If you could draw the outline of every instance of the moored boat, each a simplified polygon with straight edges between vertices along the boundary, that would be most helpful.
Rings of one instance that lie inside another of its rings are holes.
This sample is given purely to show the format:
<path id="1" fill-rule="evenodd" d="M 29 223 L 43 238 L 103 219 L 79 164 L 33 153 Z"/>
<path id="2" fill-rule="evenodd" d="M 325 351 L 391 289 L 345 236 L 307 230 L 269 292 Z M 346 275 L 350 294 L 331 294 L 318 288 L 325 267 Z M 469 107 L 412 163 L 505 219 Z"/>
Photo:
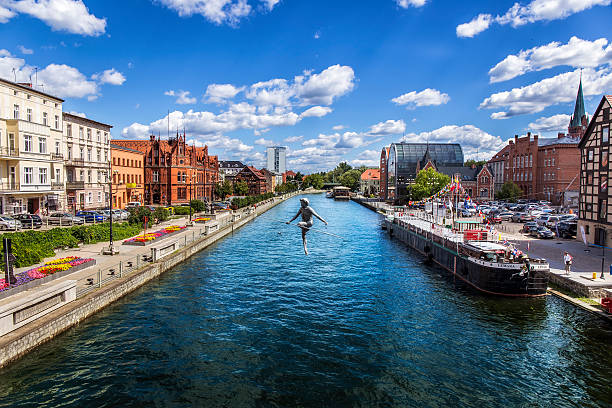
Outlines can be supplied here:
<path id="1" fill-rule="evenodd" d="M 333 188 L 333 198 L 336 200 L 349 200 L 350 198 L 350 189 L 347 187 L 342 186 L 338 186 Z"/>
<path id="2" fill-rule="evenodd" d="M 489 294 L 514 297 L 544 296 L 547 290 L 549 265 L 546 260 L 530 258 L 511 246 L 488 240 L 490 234 L 486 230 L 455 231 L 413 215 L 387 216 L 384 221 L 389 234 L 402 241 L 425 256 L 427 262 L 435 263 L 452 273 L 456 277 L 478 290 Z"/>

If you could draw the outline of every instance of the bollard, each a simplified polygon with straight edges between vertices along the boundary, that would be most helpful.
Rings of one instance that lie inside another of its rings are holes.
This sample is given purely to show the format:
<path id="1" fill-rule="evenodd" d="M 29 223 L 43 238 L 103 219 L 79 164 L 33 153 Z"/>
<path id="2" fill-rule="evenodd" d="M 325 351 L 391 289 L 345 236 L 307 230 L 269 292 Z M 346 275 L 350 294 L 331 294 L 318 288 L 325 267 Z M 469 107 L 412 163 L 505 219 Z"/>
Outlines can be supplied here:
<path id="1" fill-rule="evenodd" d="M 119 276 L 121 279 L 123 272 L 123 264 L 121 260 L 119 263 Z"/>
<path id="2" fill-rule="evenodd" d="M 592 274 L 592 278 L 593 280 L 597 279 L 597 272 L 593 272 Z"/>
<path id="3" fill-rule="evenodd" d="M 140 265 L 140 254 L 138 254 L 136 258 L 136 263 L 138 269 Z"/>
<path id="4" fill-rule="evenodd" d="M 98 288 L 101 288 L 102 284 L 102 272 L 100 268 L 98 271 Z"/>

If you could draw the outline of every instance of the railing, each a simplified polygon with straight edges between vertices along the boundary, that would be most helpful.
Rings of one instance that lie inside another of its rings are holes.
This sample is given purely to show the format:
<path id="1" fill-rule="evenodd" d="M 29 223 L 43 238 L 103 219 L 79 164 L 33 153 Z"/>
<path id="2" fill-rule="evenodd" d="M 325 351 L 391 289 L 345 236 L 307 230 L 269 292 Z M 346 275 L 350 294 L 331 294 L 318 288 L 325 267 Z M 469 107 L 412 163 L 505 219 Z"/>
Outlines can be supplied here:
<path id="1" fill-rule="evenodd" d="M 66 184 L 66 189 L 76 190 L 85 188 L 85 182 L 83 181 L 67 181 Z"/>
<path id="2" fill-rule="evenodd" d="M 19 183 L 15 182 L 2 182 L 4 183 L 0 183 L 0 191 L 18 191 L 20 190 L 20 186 Z"/>
<path id="3" fill-rule="evenodd" d="M 0 156 L 18 157 L 19 155 L 19 150 L 16 148 L 4 147 L 0 147 Z"/>
<path id="4" fill-rule="evenodd" d="M 52 153 L 51 155 L 51 159 L 54 160 L 63 160 L 63 154 L 59 153 Z"/>
<path id="5" fill-rule="evenodd" d="M 54 190 L 63 190 L 64 188 L 64 184 L 60 182 L 56 182 L 51 184 L 51 189 Z"/>

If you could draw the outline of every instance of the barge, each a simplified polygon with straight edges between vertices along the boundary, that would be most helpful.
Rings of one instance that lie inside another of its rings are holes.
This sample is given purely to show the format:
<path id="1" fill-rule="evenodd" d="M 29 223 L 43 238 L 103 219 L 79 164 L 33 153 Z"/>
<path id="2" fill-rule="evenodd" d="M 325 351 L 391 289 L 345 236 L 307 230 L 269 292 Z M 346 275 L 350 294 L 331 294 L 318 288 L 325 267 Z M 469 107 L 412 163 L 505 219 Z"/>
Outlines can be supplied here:
<path id="1" fill-rule="evenodd" d="M 545 295 L 547 291 L 549 266 L 546 260 L 530 258 L 511 247 L 490 240 L 487 231 L 456 231 L 412 215 L 392 215 L 385 218 L 383 225 L 391 236 L 403 242 L 426 257 L 425 262 L 437 264 L 448 271 L 453 275 L 479 291 L 492 295 L 515 297 L 532 297 Z"/>

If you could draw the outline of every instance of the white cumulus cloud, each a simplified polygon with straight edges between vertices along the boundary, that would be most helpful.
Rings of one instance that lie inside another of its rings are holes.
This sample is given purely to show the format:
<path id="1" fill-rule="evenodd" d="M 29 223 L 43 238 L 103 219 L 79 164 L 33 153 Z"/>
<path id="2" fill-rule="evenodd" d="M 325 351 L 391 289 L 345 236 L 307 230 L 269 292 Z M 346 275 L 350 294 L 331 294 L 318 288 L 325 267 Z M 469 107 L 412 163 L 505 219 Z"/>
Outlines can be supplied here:
<path id="1" fill-rule="evenodd" d="M 204 96 L 205 101 L 215 103 L 225 103 L 232 99 L 240 92 L 245 89 L 242 87 L 236 87 L 230 84 L 210 84 L 207 88 L 206 92 Z"/>
<path id="2" fill-rule="evenodd" d="M 126 80 L 125 76 L 114 68 L 108 69 L 100 73 L 92 75 L 92 79 L 96 80 L 103 84 L 109 84 L 118 86 L 123 84 Z"/>
<path id="3" fill-rule="evenodd" d="M 550 132 L 566 132 L 571 118 L 571 116 L 566 114 L 558 114 L 548 117 L 542 117 L 533 122 L 528 124 L 528 129 L 533 131 Z"/>
<path id="4" fill-rule="evenodd" d="M 26 55 L 30 55 L 34 53 L 35 52 L 31 49 L 29 49 L 22 45 L 20 45 L 17 47 L 22 54 Z"/>
<path id="5" fill-rule="evenodd" d="M 459 143 L 463 150 L 465 158 L 471 157 L 475 157 L 477 153 L 486 157 L 490 157 L 503 148 L 505 144 L 499 136 L 494 136 L 473 125 L 447 125 L 432 131 L 428 131 L 419 133 L 411 133 L 404 136 L 401 140 L 406 142 L 421 143 L 425 141 L 440 143 Z"/>
<path id="6" fill-rule="evenodd" d="M 296 95 L 300 100 L 302 105 L 331 105 L 335 99 L 351 91 L 354 87 L 354 83 L 355 75 L 353 69 L 349 66 L 333 65 L 322 71 L 321 73 L 302 76 L 295 78 Z"/>
<path id="7" fill-rule="evenodd" d="M 374 150 L 364 150 L 356 156 L 357 157 L 348 163 L 356 167 L 363 166 L 374 167 L 378 167 L 380 163 L 380 158 L 381 152 Z"/>
<path id="8" fill-rule="evenodd" d="M 399 6 L 403 8 L 407 8 L 411 6 L 414 7 L 421 7 L 425 5 L 427 1 L 428 0 L 395 0 L 398 5 Z"/>
<path id="9" fill-rule="evenodd" d="M 106 25 L 106 19 L 97 17 L 89 12 L 82 0 L 0 0 L 0 23 L 7 22 L 9 19 L 17 14 L 26 14 L 42 21 L 56 31 L 65 31 L 70 33 L 88 36 L 98 36 L 105 33 Z"/>
<path id="10" fill-rule="evenodd" d="M 564 73 L 518 88 L 493 94 L 483 100 L 479 107 L 483 109 L 501 109 L 505 107 L 505 111 L 491 113 L 491 119 L 506 119 L 514 116 L 539 112 L 550 106 L 557 104 L 575 101 L 580 75 L 579 69 Z M 612 69 L 608 67 L 598 69 L 588 68 L 583 70 L 582 74 L 583 84 L 583 92 L 585 96 L 600 95 L 605 93 L 612 89 Z"/>
<path id="11" fill-rule="evenodd" d="M 539 21 L 548 21 L 564 19 L 573 14 L 578 13 L 596 6 L 609 6 L 612 0 L 533 0 L 527 4 L 515 3 L 505 14 L 494 17 L 490 14 L 481 14 L 469 22 L 457 26 L 456 32 L 458 37 L 472 37 L 488 28 L 494 22 L 503 25 L 508 25 L 515 27 Z"/>
<path id="12" fill-rule="evenodd" d="M 404 132 L 406 128 L 406 123 L 402 120 L 386 120 L 388 121 L 378 123 L 371 126 L 369 131 L 367 133 L 371 136 L 385 136 L 395 134 L 400 134 Z"/>
<path id="13" fill-rule="evenodd" d="M 238 0 L 156 0 L 168 8 L 177 12 L 182 17 L 188 17 L 194 15 L 199 15 L 216 24 L 220 24 L 237 25 L 240 20 L 248 16 L 253 10 L 252 4 L 256 4 L 256 1 Z M 259 2 L 265 10 L 271 11 L 281 0 L 262 0 Z"/>
<path id="14" fill-rule="evenodd" d="M 275 144 L 276 143 L 272 140 L 269 140 L 264 138 L 260 138 L 256 140 L 253 142 L 257 145 L 266 146 L 271 146 Z"/>
<path id="15" fill-rule="evenodd" d="M 179 90 L 179 91 L 170 90 L 163 93 L 165 94 L 163 95 L 177 97 L 176 101 L 174 101 L 178 104 L 194 104 L 198 101 L 195 97 L 190 97 L 190 92 L 188 91 Z"/>
<path id="16" fill-rule="evenodd" d="M 301 113 L 300 117 L 304 118 L 305 117 L 322 117 L 332 112 L 332 109 L 328 107 L 316 106 L 314 106 Z"/>
<path id="17" fill-rule="evenodd" d="M 398 105 L 408 105 L 407 109 L 413 109 L 417 107 L 428 106 L 435 106 L 448 103 L 450 99 L 449 95 L 445 93 L 441 93 L 439 90 L 427 88 L 419 92 L 413 91 L 392 99 L 392 102 Z"/>

